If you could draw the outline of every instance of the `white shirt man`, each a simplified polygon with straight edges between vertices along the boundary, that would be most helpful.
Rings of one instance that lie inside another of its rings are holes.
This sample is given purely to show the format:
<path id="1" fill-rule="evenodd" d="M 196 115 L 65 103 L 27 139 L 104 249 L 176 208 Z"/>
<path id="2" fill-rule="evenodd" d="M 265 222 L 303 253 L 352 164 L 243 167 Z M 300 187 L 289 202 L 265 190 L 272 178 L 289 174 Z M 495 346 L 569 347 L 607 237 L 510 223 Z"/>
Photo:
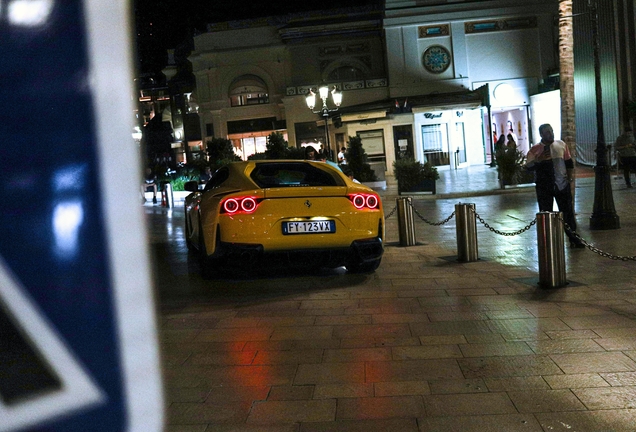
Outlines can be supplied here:
<path id="1" fill-rule="evenodd" d="M 346 150 L 343 146 L 337 156 L 338 158 L 338 163 L 341 164 L 346 164 L 345 153 Z"/>
<path id="2" fill-rule="evenodd" d="M 564 230 L 569 238 L 572 247 L 581 248 L 585 247 L 581 241 L 571 233 L 576 231 L 576 222 L 574 214 L 570 183 L 573 179 L 573 161 L 567 146 L 562 140 L 555 140 L 552 127 L 548 124 L 544 124 L 539 127 L 541 142 L 535 145 L 528 151 L 526 169 L 534 172 L 535 176 L 536 192 L 539 210 L 543 212 L 551 212 L 553 208 L 553 203 L 555 199 L 558 207 L 563 214 L 563 219 L 571 230 Z"/>

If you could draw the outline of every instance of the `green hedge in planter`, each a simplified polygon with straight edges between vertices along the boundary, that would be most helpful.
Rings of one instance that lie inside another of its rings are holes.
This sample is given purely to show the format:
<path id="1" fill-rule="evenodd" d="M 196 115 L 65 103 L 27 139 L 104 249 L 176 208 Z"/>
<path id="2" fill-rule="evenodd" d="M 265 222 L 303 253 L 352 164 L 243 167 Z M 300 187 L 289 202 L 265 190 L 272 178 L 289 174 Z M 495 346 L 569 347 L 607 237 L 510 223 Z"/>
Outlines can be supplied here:
<path id="1" fill-rule="evenodd" d="M 198 180 L 198 176 L 181 176 L 174 179 L 171 182 L 173 191 L 185 191 L 184 186 L 186 182 L 191 181 L 196 181 Z"/>
<path id="2" fill-rule="evenodd" d="M 419 190 L 431 191 L 435 194 L 434 186 L 434 182 L 439 179 L 439 174 L 437 168 L 431 165 L 430 162 L 422 163 L 411 158 L 397 159 L 393 164 L 394 175 L 398 183 L 398 192 L 411 192 Z M 433 189 L 430 185 L 432 181 Z"/>

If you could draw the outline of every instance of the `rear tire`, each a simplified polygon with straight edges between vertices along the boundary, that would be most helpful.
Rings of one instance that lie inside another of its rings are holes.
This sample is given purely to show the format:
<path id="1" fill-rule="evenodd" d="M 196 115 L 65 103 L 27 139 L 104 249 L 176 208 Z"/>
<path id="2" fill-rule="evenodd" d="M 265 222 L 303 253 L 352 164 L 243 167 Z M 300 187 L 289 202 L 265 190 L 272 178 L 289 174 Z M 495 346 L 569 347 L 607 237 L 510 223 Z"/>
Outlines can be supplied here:
<path id="1" fill-rule="evenodd" d="M 367 262 L 363 262 L 360 260 L 346 264 L 345 266 L 348 272 L 356 274 L 365 273 L 371 273 L 375 271 L 379 266 L 381 262 L 381 257 L 376 260 Z"/>
<path id="2" fill-rule="evenodd" d="M 201 274 L 204 279 L 210 279 L 214 277 L 217 273 L 214 265 L 215 263 L 213 258 L 209 257 L 206 248 L 203 233 L 202 226 L 199 217 L 199 262 Z"/>
<path id="3" fill-rule="evenodd" d="M 190 251 L 194 250 L 195 248 L 190 238 L 191 230 L 188 221 L 189 217 L 187 213 L 185 216 L 185 240 L 187 248 Z"/>

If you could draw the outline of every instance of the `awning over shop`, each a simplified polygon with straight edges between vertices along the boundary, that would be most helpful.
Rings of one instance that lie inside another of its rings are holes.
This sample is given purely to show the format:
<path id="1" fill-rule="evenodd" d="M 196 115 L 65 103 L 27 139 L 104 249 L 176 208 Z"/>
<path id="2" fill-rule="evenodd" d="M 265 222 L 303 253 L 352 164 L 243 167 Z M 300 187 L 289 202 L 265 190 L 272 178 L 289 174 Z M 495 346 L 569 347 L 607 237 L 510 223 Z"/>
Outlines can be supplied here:
<path id="1" fill-rule="evenodd" d="M 436 111 L 456 109 L 474 109 L 483 105 L 478 101 L 472 101 L 470 102 L 458 103 L 454 102 L 448 103 L 442 103 L 434 105 L 428 105 L 422 106 L 412 107 L 412 113 L 418 113 Z"/>
<path id="2" fill-rule="evenodd" d="M 389 114 L 395 114 L 408 113 L 412 112 L 416 113 L 454 109 L 471 109 L 489 105 L 487 85 L 473 91 L 466 91 L 447 93 L 437 93 L 395 98 L 391 98 L 353 106 L 341 107 L 338 114 L 343 122 L 360 121 L 368 119 L 385 117 Z"/>

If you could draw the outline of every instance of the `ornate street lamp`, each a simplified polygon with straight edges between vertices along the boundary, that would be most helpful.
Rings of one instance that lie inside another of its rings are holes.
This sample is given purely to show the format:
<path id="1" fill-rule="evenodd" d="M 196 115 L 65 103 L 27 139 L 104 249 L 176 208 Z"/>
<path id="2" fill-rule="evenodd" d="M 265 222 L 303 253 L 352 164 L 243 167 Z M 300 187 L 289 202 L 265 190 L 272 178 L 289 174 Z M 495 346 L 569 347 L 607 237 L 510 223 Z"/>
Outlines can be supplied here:
<path id="1" fill-rule="evenodd" d="M 588 4 L 592 21 L 592 37 L 594 64 L 596 99 L 597 141 L 596 153 L 597 155 L 597 162 L 595 168 L 595 191 L 593 209 L 590 219 L 590 230 L 599 230 L 616 229 L 620 228 L 620 222 L 619 217 L 616 213 L 612 193 L 610 174 L 610 167 L 608 155 L 608 147 L 605 142 L 600 69 L 598 30 L 598 14 L 596 2 L 592 3 L 588 0 Z"/>
<path id="2" fill-rule="evenodd" d="M 332 151 L 330 143 L 328 124 L 329 113 L 337 111 L 342 101 L 342 92 L 338 92 L 336 87 L 334 86 L 331 92 L 333 102 L 336 107 L 330 109 L 327 104 L 327 100 L 330 92 L 328 86 L 322 86 L 317 90 L 322 101 L 322 108 L 318 110 L 314 110 L 316 103 L 316 95 L 313 90 L 310 89 L 310 94 L 306 98 L 306 102 L 309 109 L 315 114 L 319 114 L 323 117 L 325 124 L 326 150 Z M 337 149 L 332 155 L 337 155 Z"/>

